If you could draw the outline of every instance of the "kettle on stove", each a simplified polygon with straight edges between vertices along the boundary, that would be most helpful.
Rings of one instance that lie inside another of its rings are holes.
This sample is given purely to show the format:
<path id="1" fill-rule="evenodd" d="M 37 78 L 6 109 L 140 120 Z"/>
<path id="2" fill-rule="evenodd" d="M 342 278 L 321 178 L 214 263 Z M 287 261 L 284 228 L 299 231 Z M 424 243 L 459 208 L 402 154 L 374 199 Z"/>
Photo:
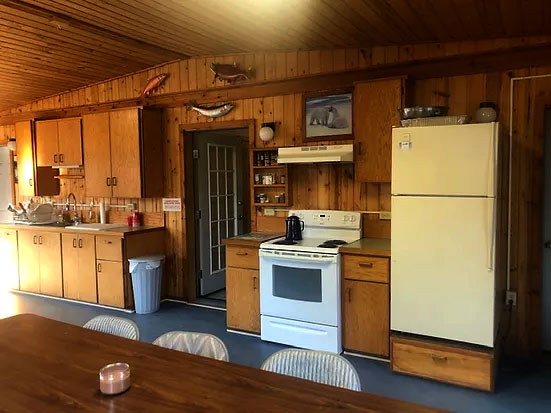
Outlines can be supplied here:
<path id="1" fill-rule="evenodd" d="M 304 229 L 304 221 L 301 221 L 299 217 L 294 215 L 286 217 L 286 233 L 285 240 L 302 240 L 302 232 Z"/>

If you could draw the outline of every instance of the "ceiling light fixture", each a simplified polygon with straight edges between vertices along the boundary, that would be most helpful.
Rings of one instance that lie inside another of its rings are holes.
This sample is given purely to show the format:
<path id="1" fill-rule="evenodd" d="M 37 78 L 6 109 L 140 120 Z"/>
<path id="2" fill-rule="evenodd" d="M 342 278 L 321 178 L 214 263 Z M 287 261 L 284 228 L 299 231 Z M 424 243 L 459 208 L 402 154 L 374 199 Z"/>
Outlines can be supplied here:
<path id="1" fill-rule="evenodd" d="M 261 128 L 259 132 L 259 136 L 260 138 L 263 142 L 267 142 L 273 139 L 275 131 L 275 122 L 266 122 L 268 123 L 263 123 L 261 124 Z"/>

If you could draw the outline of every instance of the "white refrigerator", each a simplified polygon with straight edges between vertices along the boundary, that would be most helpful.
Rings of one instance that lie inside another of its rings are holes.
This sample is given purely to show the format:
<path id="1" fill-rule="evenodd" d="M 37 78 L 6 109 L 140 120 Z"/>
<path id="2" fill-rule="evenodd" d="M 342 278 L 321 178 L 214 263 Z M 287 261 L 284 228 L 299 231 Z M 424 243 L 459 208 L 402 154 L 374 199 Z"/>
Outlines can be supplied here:
<path id="1" fill-rule="evenodd" d="M 495 305 L 496 184 L 498 145 L 498 123 L 402 128 L 393 129 L 392 150 L 391 302 L 391 330 L 492 347 L 497 327 Z"/>

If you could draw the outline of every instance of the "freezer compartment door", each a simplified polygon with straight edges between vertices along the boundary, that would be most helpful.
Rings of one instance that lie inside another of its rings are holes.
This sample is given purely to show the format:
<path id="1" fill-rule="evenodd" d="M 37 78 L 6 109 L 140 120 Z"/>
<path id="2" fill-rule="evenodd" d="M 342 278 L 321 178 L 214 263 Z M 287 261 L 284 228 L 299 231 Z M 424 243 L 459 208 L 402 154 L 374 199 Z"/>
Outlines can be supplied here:
<path id="1" fill-rule="evenodd" d="M 392 197 L 392 213 L 391 246 L 392 250 L 391 283 L 391 326 L 392 330 L 493 347 L 494 343 L 494 308 L 495 288 L 494 265 L 495 203 L 493 199 L 479 198 L 397 197 Z"/>
<path id="2" fill-rule="evenodd" d="M 392 194 L 420 195 L 495 196 L 495 177 L 497 165 L 497 123 L 427 127 L 393 128 L 392 149 Z"/>

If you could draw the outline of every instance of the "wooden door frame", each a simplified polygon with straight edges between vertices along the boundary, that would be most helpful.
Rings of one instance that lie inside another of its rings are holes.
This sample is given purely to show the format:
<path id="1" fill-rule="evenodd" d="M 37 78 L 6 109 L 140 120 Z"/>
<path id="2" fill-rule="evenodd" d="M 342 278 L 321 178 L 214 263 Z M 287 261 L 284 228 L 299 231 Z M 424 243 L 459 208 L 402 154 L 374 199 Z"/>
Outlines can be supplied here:
<path id="1" fill-rule="evenodd" d="M 221 121 L 215 121 L 189 124 L 180 124 L 180 155 L 181 175 L 183 178 L 180 183 L 181 185 L 181 192 L 184 196 L 185 216 L 185 225 L 182 229 L 186 244 L 187 265 L 183 265 L 186 272 L 184 275 L 184 295 L 189 303 L 197 301 L 197 281 L 195 275 L 196 262 L 195 233 L 195 216 L 194 205 L 195 203 L 193 179 L 192 142 L 191 136 L 193 132 L 247 128 L 249 137 L 249 158 L 250 156 L 250 149 L 254 147 L 255 135 L 255 119 L 247 119 L 245 120 Z M 252 203 L 250 203 L 251 214 L 254 212 Z M 191 182 L 191 185 L 186 185 L 186 182 Z"/>

